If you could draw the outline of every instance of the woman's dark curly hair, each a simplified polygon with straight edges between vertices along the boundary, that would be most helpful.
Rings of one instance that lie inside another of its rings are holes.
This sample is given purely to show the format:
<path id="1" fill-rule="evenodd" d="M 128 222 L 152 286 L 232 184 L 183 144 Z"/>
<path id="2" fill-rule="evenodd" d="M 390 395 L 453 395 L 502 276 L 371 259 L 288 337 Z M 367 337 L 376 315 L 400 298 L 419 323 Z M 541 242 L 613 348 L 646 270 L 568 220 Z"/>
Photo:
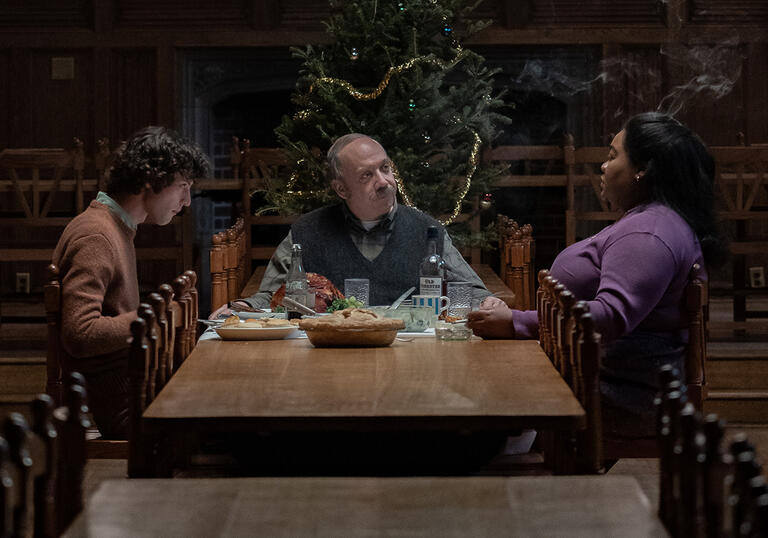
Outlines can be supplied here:
<path id="1" fill-rule="evenodd" d="M 699 240 L 707 267 L 718 265 L 727 260 L 727 250 L 716 216 L 714 187 L 715 167 L 714 160 L 702 140 L 686 126 L 670 116 L 653 112 L 635 115 L 624 126 L 625 133 L 624 146 L 630 161 L 637 169 L 646 171 L 641 180 L 647 183 L 650 201 L 656 201 L 673 209 L 689 224 Z"/>
<path id="2" fill-rule="evenodd" d="M 208 160 L 197 144 L 182 137 L 173 131 L 159 126 L 149 126 L 138 131 L 119 149 L 111 170 L 106 192 L 110 195 L 131 194 L 139 194 L 148 183 L 154 192 L 158 193 L 174 182 L 176 172 L 189 179 L 205 178 L 209 172 Z"/>

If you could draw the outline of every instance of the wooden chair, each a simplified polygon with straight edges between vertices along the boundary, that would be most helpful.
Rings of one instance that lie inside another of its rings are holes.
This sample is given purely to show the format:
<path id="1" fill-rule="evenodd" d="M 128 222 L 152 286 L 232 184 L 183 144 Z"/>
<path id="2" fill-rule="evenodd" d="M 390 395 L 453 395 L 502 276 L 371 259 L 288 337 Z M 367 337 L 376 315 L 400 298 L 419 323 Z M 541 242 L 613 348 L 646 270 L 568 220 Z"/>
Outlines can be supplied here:
<path id="1" fill-rule="evenodd" d="M 536 307 L 538 316 L 539 330 L 539 338 L 540 344 L 546 353 L 549 340 L 548 333 L 549 330 L 548 319 L 544 314 L 549 300 L 545 290 L 546 290 L 545 283 L 549 277 L 549 270 L 543 269 L 538 272 L 537 277 L 539 285 L 536 294 Z"/>
<path id="2" fill-rule="evenodd" d="M 244 139 L 240 160 L 240 175 L 245 178 L 255 180 L 254 186 L 261 187 L 267 187 L 271 183 L 281 178 L 285 179 L 288 162 L 283 151 L 279 148 L 250 148 L 250 140 Z"/>
<path id="3" fill-rule="evenodd" d="M 508 166 L 508 174 L 501 177 L 493 186 L 500 187 L 549 187 L 566 186 L 567 178 L 563 170 L 563 147 L 555 145 L 541 145 L 537 146 L 498 146 L 485 151 L 483 156 L 484 160 Z"/>
<path id="4" fill-rule="evenodd" d="M 173 372 L 172 368 L 173 362 L 173 345 L 175 338 L 175 329 L 173 325 L 175 318 L 173 311 L 173 301 L 165 298 L 158 293 L 152 293 L 147 297 L 147 301 L 154 315 L 155 328 L 157 335 L 157 364 L 156 373 L 153 377 L 156 389 L 155 394 L 160 392 L 170 378 Z"/>
<path id="5" fill-rule="evenodd" d="M 579 385 L 579 398 L 587 416 L 587 427 L 576 435 L 576 470 L 594 473 L 598 473 L 604 471 L 604 459 L 602 429 L 602 419 L 599 377 L 600 373 L 600 335 L 595 331 L 594 322 L 589 312 L 584 311 L 576 321 L 575 326 L 577 332 L 573 363 L 579 365 L 579 371 L 571 381 L 571 386 Z M 582 305 L 582 309 L 586 311 L 586 305 Z"/>
<path id="6" fill-rule="evenodd" d="M 47 374 L 46 391 L 51 397 L 55 405 L 62 405 L 66 377 L 62 367 L 63 350 L 61 346 L 61 319 L 62 289 L 59 271 L 58 267 L 52 264 L 47 267 L 47 278 L 44 287 L 44 299 L 45 303 L 48 337 L 46 355 L 46 366 Z M 127 444 L 121 441 L 97 439 L 98 433 L 95 428 L 91 428 L 87 441 L 89 457 L 94 458 L 120 459 L 127 457 Z"/>
<path id="7" fill-rule="evenodd" d="M 47 148 L 7 149 L 0 151 L 0 195 L 8 198 L 0 214 L 0 223 L 14 228 L 12 239 L 4 248 L 0 248 L 0 262 L 38 262 L 51 260 L 54 245 L 37 242 L 30 244 L 29 239 L 51 236 L 50 232 L 46 235 L 45 227 L 62 227 L 83 210 L 86 200 L 84 192 L 95 190 L 96 181 L 84 180 L 84 158 L 83 143 L 75 137 L 72 149 Z"/>
<path id="8" fill-rule="evenodd" d="M 173 365 L 174 372 L 178 369 L 194 347 L 195 329 L 197 322 L 197 294 L 195 289 L 193 294 L 194 285 L 190 276 L 183 274 L 176 278 L 171 285 L 174 293 L 174 298 L 179 308 L 176 318 L 176 329 Z"/>
<path id="9" fill-rule="evenodd" d="M 214 234 L 212 238 L 212 248 L 210 252 L 211 287 L 211 303 L 215 308 L 238 298 L 250 277 L 250 261 L 248 257 L 244 220 L 241 216 L 234 225 L 225 231 Z"/>
<path id="10" fill-rule="evenodd" d="M 82 386 L 74 385 L 64 393 L 65 405 L 54 409 L 53 400 L 47 395 L 40 395 L 33 402 L 31 408 L 32 424 L 31 428 L 22 414 L 12 413 L 5 418 L 0 439 L 0 536 L 59 536 L 82 509 L 83 503 L 82 491 L 83 473 L 86 459 L 85 446 L 85 433 L 88 422 L 83 413 L 85 392 Z"/>
<path id="11" fill-rule="evenodd" d="M 60 325 L 61 313 L 61 283 L 58 267 L 52 264 L 47 267 L 47 275 L 44 287 L 44 301 L 46 313 L 47 335 L 46 368 L 47 372 L 46 393 L 50 395 L 56 405 L 61 404 L 63 387 L 62 356 Z"/>
<path id="12" fill-rule="evenodd" d="M 600 180 L 601 172 L 600 167 L 607 157 L 607 149 L 603 147 L 586 147 L 574 148 L 573 139 L 569 139 L 564 148 L 564 156 L 567 173 L 566 243 L 569 246 L 577 240 L 577 230 L 579 222 L 612 222 L 620 218 L 620 213 L 610 210 L 606 202 L 600 197 Z"/>
<path id="13" fill-rule="evenodd" d="M 742 323 L 751 317 L 760 318 L 766 317 L 766 312 L 762 310 L 747 310 L 747 297 L 766 293 L 765 289 L 751 288 L 746 279 L 748 257 L 762 255 L 768 248 L 768 242 L 765 237 L 764 230 L 768 217 L 768 205 L 765 200 L 768 192 L 768 146 L 737 147 L 710 147 L 716 165 L 715 185 L 721 208 L 719 215 L 723 221 L 729 222 L 733 227 L 733 239 L 729 244 L 732 254 L 733 278 L 733 290 L 728 290 L 733 296 L 734 303 L 733 322 Z"/>
<path id="14" fill-rule="evenodd" d="M 515 230 L 519 228 L 519 224 L 515 220 L 501 214 L 497 215 L 496 224 L 496 229 L 498 237 L 497 247 L 500 255 L 500 262 L 498 274 L 502 280 L 506 281 L 507 265 L 505 258 L 504 251 L 505 243 L 512 235 Z"/>
<path id="15" fill-rule="evenodd" d="M 584 409 L 586 417 L 586 428 L 573 434 L 564 432 L 557 433 L 541 432 L 538 440 L 539 446 L 543 453 L 548 467 L 558 474 L 591 473 L 602 473 L 605 469 L 603 450 L 603 430 L 599 382 L 600 366 L 600 335 L 595 330 L 593 319 L 587 310 L 586 303 L 582 301 L 572 306 L 572 315 L 557 321 L 563 327 L 554 330 L 559 342 L 567 339 L 569 357 L 563 357 L 559 371 Z M 552 360 L 557 355 L 564 354 L 559 344 L 552 341 Z M 564 289 L 560 294 L 565 304 L 572 304 L 572 294 Z"/>
<path id="16" fill-rule="evenodd" d="M 222 232 L 214 233 L 211 239 L 210 262 L 211 294 L 211 306 L 212 310 L 233 300 L 229 297 L 226 276 L 227 242 L 226 244 L 225 236 Z"/>
<path id="17" fill-rule="evenodd" d="M 110 150 L 109 143 L 109 139 L 105 138 L 97 139 L 97 150 L 93 157 L 94 165 L 98 179 L 98 189 L 101 191 L 106 191 L 106 187 L 110 174 L 110 169 L 114 160 L 114 153 Z"/>
<path id="18" fill-rule="evenodd" d="M 726 424 L 715 415 L 703 418 L 690 402 L 683 404 L 684 396 L 680 391 L 672 391 L 662 405 L 663 420 L 659 421 L 660 459 L 660 481 L 659 516 L 672 537 L 700 536 L 715 537 L 752 537 L 765 536 L 768 531 L 768 490 L 762 468 L 756 459 L 754 447 L 743 434 L 736 434 L 727 452 L 722 445 Z"/>
<path id="19" fill-rule="evenodd" d="M 242 179 L 241 187 L 242 205 L 244 221 L 244 241 L 248 263 L 244 266 L 250 270 L 250 261 L 254 259 L 268 261 L 275 247 L 252 247 L 252 236 L 251 225 L 258 219 L 267 219 L 267 224 L 289 224 L 295 220 L 296 216 L 284 216 L 258 217 L 254 216 L 251 207 L 251 198 L 254 192 L 276 182 L 287 182 L 288 174 L 288 164 L 282 150 L 278 148 L 251 148 L 249 140 L 245 139 L 241 142 L 237 137 L 233 137 L 230 155 L 233 175 L 235 179 Z"/>
<path id="20" fill-rule="evenodd" d="M 585 301 L 576 302 L 572 294 L 549 275 L 545 269 L 539 272 L 540 286 L 538 296 L 540 342 L 544 350 L 587 412 L 590 428 L 597 427 L 602 431 L 602 419 L 592 416 L 599 413 L 599 391 L 597 403 L 587 399 L 595 396 L 590 391 L 599 386 L 600 346 L 588 348 L 589 354 L 584 355 L 585 335 L 581 320 L 588 319 L 591 324 L 591 317 L 584 318 L 584 314 L 589 312 Z M 688 282 L 684 290 L 682 307 L 687 315 L 689 342 L 685 352 L 685 376 L 682 397 L 700 411 L 706 394 L 705 373 L 706 349 L 706 322 L 708 314 L 707 290 L 703 278 L 702 268 L 697 264 L 691 268 Z M 600 431 L 601 458 L 612 460 L 623 458 L 645 458 L 658 456 L 659 446 L 656 438 L 626 439 L 609 436 Z M 594 471 L 601 467 L 594 465 L 595 458 L 589 449 L 584 467 Z M 587 335 L 590 343 L 595 338 L 599 343 L 599 335 Z M 666 382 L 662 382 L 662 389 L 666 389 Z"/>
<path id="21" fill-rule="evenodd" d="M 689 279 L 683 293 L 683 308 L 686 315 L 689 341 L 685 351 L 684 361 L 683 400 L 690 403 L 700 413 L 707 393 L 705 369 L 707 344 L 708 292 L 701 266 L 694 264 L 689 274 Z M 659 453 L 659 446 L 655 438 L 629 440 L 604 437 L 604 450 L 607 459 L 657 457 Z"/>
<path id="22" fill-rule="evenodd" d="M 685 381 L 688 401 L 699 411 L 703 411 L 703 402 L 707 396 L 705 369 L 707 354 L 707 325 L 709 314 L 709 307 L 708 288 L 705 282 L 702 267 L 698 264 L 694 264 L 690 272 L 688 282 L 684 291 L 684 305 L 687 316 L 688 338 L 685 359 Z"/>
<path id="23" fill-rule="evenodd" d="M 157 337 L 159 327 L 153 312 L 147 304 L 143 304 L 139 307 L 137 319 L 132 322 L 131 331 L 128 374 L 130 389 L 130 410 L 128 452 L 128 477 L 169 476 L 174 466 L 173 448 L 162 435 L 151 435 L 145 432 L 143 426 L 143 413 L 159 391 L 156 387 L 157 371 L 156 364 L 162 351 L 157 348 L 160 341 Z"/>
<path id="24" fill-rule="evenodd" d="M 515 308 L 522 310 L 530 310 L 535 308 L 534 262 L 535 254 L 535 242 L 532 236 L 532 226 L 528 224 L 520 226 L 514 221 L 500 215 L 497 224 L 499 232 L 500 251 L 502 255 L 500 266 L 500 277 L 515 295 Z"/>
<path id="25" fill-rule="evenodd" d="M 155 447 L 144 435 L 142 428 L 142 414 L 154 397 L 151 385 L 151 367 L 154 351 L 152 347 L 151 337 L 152 327 L 141 315 L 143 308 L 139 307 L 139 316 L 131 325 L 131 341 L 129 355 L 130 413 L 128 467 L 128 477 L 135 477 L 144 476 L 148 473 L 147 469 L 151 462 Z"/>
<path id="26" fill-rule="evenodd" d="M 73 148 L 69 150 L 53 148 L 7 149 L 0 152 L 0 167 L 7 172 L 9 185 L 14 192 L 23 214 L 24 223 L 40 225 L 51 223 L 64 224 L 73 216 L 84 210 L 84 153 L 82 140 L 75 138 Z M 54 200 L 65 191 L 74 193 L 74 198 L 66 217 L 48 223 L 49 214 L 54 207 Z M 73 178 L 65 178 L 64 174 L 70 170 Z"/>
<path id="27" fill-rule="evenodd" d="M 196 322 L 198 314 L 198 296 L 195 288 L 196 276 L 193 271 L 187 271 L 174 281 L 174 288 L 165 283 L 159 287 L 158 293 L 152 293 L 147 298 L 148 303 L 141 305 L 138 313 L 150 326 L 152 345 L 152 374 L 147 377 L 151 390 L 151 399 L 165 384 L 191 351 L 194 344 Z M 58 268 L 52 264 L 48 266 L 48 276 L 44 288 L 46 313 L 48 328 L 48 339 L 46 359 L 47 373 L 46 391 L 57 405 L 61 404 L 67 378 L 62 369 L 61 326 L 61 282 Z M 95 438 L 98 434 L 95 428 L 91 428 L 87 442 L 88 458 L 124 459 L 128 457 L 128 442 L 119 440 L 106 440 Z M 179 299 L 174 301 L 174 294 Z"/>

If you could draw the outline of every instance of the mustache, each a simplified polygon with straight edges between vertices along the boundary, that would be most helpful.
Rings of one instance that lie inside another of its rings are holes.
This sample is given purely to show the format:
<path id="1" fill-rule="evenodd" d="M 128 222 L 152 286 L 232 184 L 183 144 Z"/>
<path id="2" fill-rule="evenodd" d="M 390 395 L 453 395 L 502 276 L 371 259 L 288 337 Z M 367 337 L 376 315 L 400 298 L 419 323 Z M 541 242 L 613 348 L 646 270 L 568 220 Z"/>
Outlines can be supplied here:
<path id="1" fill-rule="evenodd" d="M 396 191 L 395 186 L 389 184 L 376 190 L 374 194 L 374 198 L 379 199 L 390 195 L 394 195 Z"/>

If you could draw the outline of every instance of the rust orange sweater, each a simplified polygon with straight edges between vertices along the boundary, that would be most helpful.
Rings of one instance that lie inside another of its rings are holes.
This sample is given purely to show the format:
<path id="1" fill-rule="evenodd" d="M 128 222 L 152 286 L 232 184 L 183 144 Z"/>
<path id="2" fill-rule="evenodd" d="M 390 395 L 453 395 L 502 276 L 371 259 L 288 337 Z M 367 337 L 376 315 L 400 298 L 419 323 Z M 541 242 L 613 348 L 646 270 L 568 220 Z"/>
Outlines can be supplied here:
<path id="1" fill-rule="evenodd" d="M 122 368 L 126 362 L 130 324 L 136 317 L 139 300 L 135 250 L 133 243 L 135 233 L 103 204 L 93 201 L 85 211 L 70 222 L 61 236 L 53 255 L 53 263 L 59 267 L 62 283 L 62 345 L 66 353 L 64 369 L 92 373 Z"/>

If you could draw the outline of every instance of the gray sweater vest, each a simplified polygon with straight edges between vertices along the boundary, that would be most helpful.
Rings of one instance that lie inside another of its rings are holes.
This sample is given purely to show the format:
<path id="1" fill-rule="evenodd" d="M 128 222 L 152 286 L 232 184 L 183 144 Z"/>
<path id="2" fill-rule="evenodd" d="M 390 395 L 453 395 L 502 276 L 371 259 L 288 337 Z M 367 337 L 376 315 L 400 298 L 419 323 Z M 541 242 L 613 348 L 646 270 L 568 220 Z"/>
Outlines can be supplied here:
<path id="1" fill-rule="evenodd" d="M 306 271 L 318 273 L 326 277 L 343 292 L 344 278 L 367 278 L 370 282 L 370 305 L 389 305 L 409 287 L 416 286 L 418 294 L 419 266 L 426 253 L 426 229 L 433 225 L 439 227 L 438 251 L 442 253 L 444 229 L 436 220 L 418 210 L 400 204 L 394 216 L 392 232 L 383 250 L 374 260 L 370 261 L 361 254 L 351 238 L 341 205 L 322 207 L 304 215 L 292 225 L 291 232 L 293 241 L 302 245 L 304 267 Z"/>

